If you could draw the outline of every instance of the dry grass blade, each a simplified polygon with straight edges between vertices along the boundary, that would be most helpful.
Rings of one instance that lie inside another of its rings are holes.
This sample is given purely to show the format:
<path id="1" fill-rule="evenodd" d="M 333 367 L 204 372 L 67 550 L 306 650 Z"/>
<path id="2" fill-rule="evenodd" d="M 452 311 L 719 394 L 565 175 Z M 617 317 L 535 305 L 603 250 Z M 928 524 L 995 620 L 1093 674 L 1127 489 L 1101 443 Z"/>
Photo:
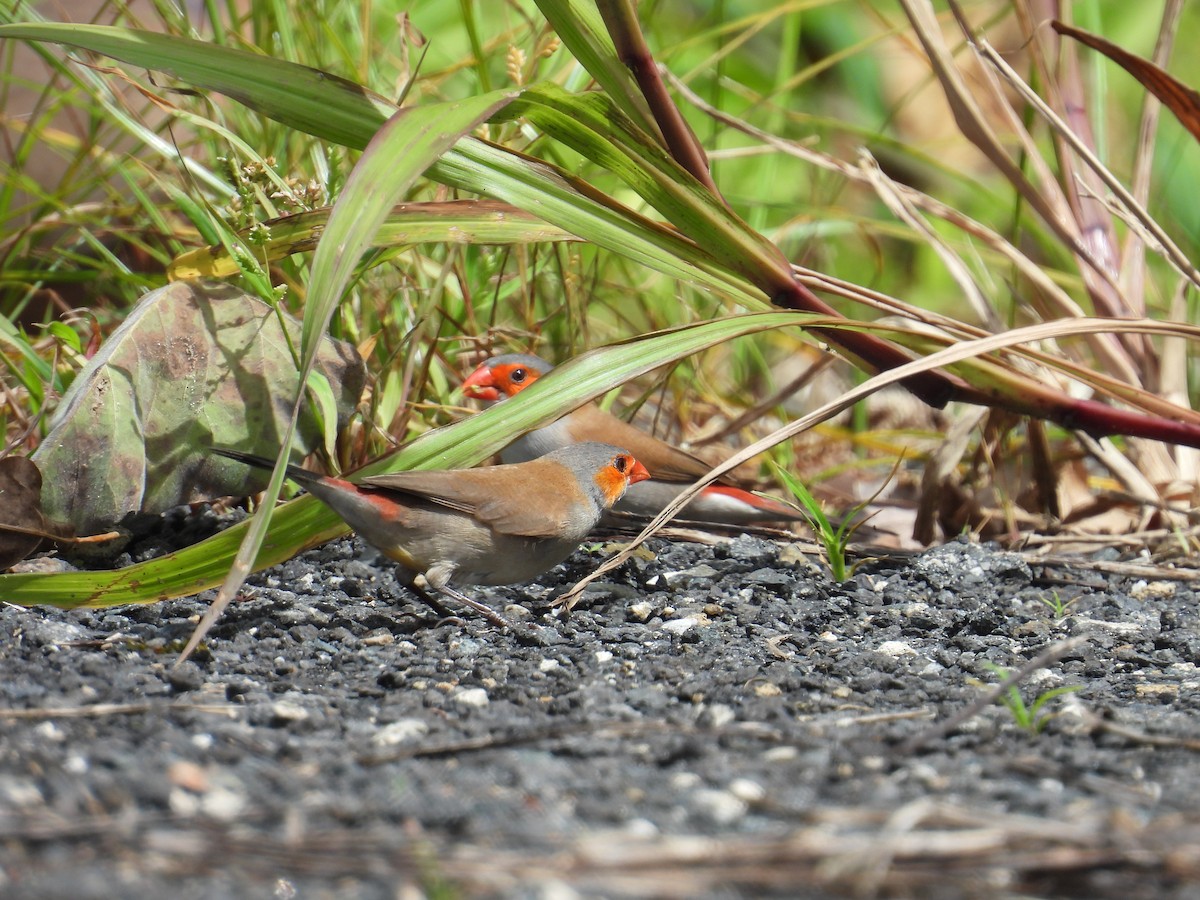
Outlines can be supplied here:
<path id="1" fill-rule="evenodd" d="M 1160 100 L 1171 111 L 1196 139 L 1200 142 L 1200 93 L 1180 82 L 1160 67 L 1096 35 L 1055 20 L 1050 24 L 1058 34 L 1069 36 L 1107 56 L 1127 71 Z"/>
<path id="2" fill-rule="evenodd" d="M 941 85 L 959 131 L 989 159 L 1066 246 L 1098 273 L 1104 275 L 1104 269 L 1080 242 L 1068 208 L 1060 193 L 1047 190 L 1045 185 L 1054 183 L 1035 148 L 1030 158 L 1036 166 L 1042 164 L 1041 188 L 1032 184 L 1006 151 L 962 76 L 945 41 L 932 6 L 927 0 L 900 0 L 927 58 Z M 998 109 L 1009 111 L 1007 104 L 1001 104 Z M 1023 135 L 1023 129 L 1018 128 L 1015 133 Z"/>
<path id="3" fill-rule="evenodd" d="M 1125 187 L 1080 139 L 1026 83 L 1015 72 L 986 40 L 980 38 L 977 43 L 980 53 L 1006 80 L 1069 144 L 1101 179 L 1106 187 L 1117 197 L 1134 223 L 1152 237 L 1167 259 L 1193 284 L 1200 287 L 1200 272 L 1188 257 Z"/>
<path id="4" fill-rule="evenodd" d="M 1155 145 L 1154 139 L 1160 116 L 1161 103 L 1149 93 L 1145 98 L 1139 124 L 1131 183 L 1131 193 L 1144 206 L 1149 199 Z M 1139 298 L 1145 294 L 1146 276 L 1145 243 L 1137 233 L 1131 233 L 1124 246 L 1121 264 L 1122 282 L 1126 297 Z M 1184 4 L 1183 0 L 1168 0 L 1164 8 L 1153 58 L 1154 64 L 1165 68 L 1173 48 Z"/>
<path id="5" fill-rule="evenodd" d="M 204 822 L 175 815 L 127 816 L 115 830 L 111 816 L 63 818 L 49 813 L 0 813 L 0 839 L 40 841 L 83 839 L 120 860 L 127 872 L 186 872 L 201 877 L 216 870 L 270 879 L 285 871 L 296 877 L 360 877 L 364 871 L 404 880 L 430 867 L 431 856 L 465 894 L 518 892 L 531 885 L 560 884 L 589 895 L 681 896 L 742 891 L 793 894 L 798 883 L 841 894 L 871 888 L 889 895 L 909 896 L 925 893 L 972 896 L 1003 873 L 1007 891 L 1039 895 L 1065 877 L 1076 885 L 1089 871 L 1136 882 L 1152 894 L 1172 884 L 1178 887 L 1200 878 L 1200 819 L 1194 816 L 1161 816 L 1144 822 L 1086 812 L 1069 818 L 1044 819 L 924 802 L 882 811 L 833 807 L 810 811 L 804 824 L 777 836 L 628 835 L 615 832 L 557 839 L 542 849 L 514 849 L 461 841 L 431 846 L 430 836 L 395 829 L 306 829 L 281 838 L 258 833 L 248 842 L 242 823 Z"/>
<path id="6" fill-rule="evenodd" d="M 1082 319 L 1036 325 L 960 343 L 872 378 L 850 391 L 745 448 L 716 467 L 682 493 L 670 504 L 624 549 L 574 585 L 555 602 L 569 611 L 577 602 L 586 586 L 621 564 L 647 539 L 672 518 L 698 493 L 722 475 L 776 445 L 837 414 L 882 388 L 901 381 L 915 373 L 924 372 L 1019 344 L 1093 332 L 1129 329 L 1144 333 L 1198 335 L 1196 328 L 1176 323 L 1162 323 L 1145 320 L 1131 321 L 1091 320 Z"/>

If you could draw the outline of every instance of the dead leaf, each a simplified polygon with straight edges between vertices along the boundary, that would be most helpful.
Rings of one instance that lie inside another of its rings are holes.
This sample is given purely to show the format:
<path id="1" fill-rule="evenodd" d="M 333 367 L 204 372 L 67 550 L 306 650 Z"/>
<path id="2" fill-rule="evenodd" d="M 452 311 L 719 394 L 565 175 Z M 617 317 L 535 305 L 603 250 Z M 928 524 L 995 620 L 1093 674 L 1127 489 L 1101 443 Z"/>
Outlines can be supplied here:
<path id="1" fill-rule="evenodd" d="M 1123 68 L 1165 105 L 1199 142 L 1200 140 L 1200 93 L 1186 86 L 1155 64 L 1124 49 L 1098 36 L 1056 20 L 1050 23 L 1057 33 L 1068 36 L 1103 54 Z"/>
<path id="2" fill-rule="evenodd" d="M 36 464 L 27 457 L 10 456 L 0 459 L 0 572 L 33 554 L 42 542 L 45 522 L 41 509 L 42 476 Z"/>
<path id="3" fill-rule="evenodd" d="M 273 457 L 277 452 L 295 393 L 297 373 L 280 320 L 285 322 L 294 347 L 299 343 L 300 324 L 234 287 L 220 283 L 184 281 L 151 292 L 134 309 L 75 380 L 55 415 L 51 431 L 32 457 L 47 477 L 42 500 L 46 515 L 72 523 L 78 534 L 106 530 L 132 512 L 160 513 L 179 504 L 260 490 L 267 479 L 248 476 L 246 467 L 202 453 L 212 445 L 229 446 Z M 366 378 L 365 365 L 353 345 L 325 338 L 318 355 L 317 371 L 327 379 L 341 425 L 358 403 Z M 305 409 L 293 448 L 305 456 L 321 443 L 321 427 L 312 409 Z"/>

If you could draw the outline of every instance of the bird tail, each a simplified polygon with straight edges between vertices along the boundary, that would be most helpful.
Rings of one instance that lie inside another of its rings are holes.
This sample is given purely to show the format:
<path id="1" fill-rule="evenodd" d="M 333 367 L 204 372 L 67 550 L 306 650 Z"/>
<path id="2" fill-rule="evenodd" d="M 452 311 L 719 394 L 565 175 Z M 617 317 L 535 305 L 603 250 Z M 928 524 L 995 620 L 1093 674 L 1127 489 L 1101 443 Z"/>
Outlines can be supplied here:
<path id="1" fill-rule="evenodd" d="M 269 471 L 275 469 L 275 461 L 267 458 L 237 450 L 217 447 L 212 447 L 209 452 L 255 467 L 264 469 Z M 298 483 L 307 487 L 322 480 L 322 476 L 293 465 L 288 465 L 286 470 L 289 478 Z"/>

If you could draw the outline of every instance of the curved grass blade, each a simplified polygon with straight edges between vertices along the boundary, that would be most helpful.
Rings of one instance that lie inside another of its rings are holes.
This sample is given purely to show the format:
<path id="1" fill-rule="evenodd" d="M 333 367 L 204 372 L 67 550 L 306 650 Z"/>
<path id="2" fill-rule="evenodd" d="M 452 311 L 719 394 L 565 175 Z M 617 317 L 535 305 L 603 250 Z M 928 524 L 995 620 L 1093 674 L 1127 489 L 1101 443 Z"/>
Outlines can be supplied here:
<path id="1" fill-rule="evenodd" d="M 488 200 L 456 200 L 440 202 L 405 203 L 395 206 L 370 241 L 371 248 L 392 248 L 429 242 L 504 245 L 580 240 L 575 235 L 551 225 L 512 205 Z M 257 249 L 263 261 L 274 261 L 293 254 L 315 250 L 327 224 L 331 207 L 324 207 L 263 222 L 254 227 L 268 229 L 271 238 Z M 193 250 L 177 256 L 168 267 L 168 278 L 174 280 L 207 277 L 231 277 L 240 271 L 239 262 L 220 245 Z M 245 240 L 250 229 L 240 233 Z"/>
<path id="2" fill-rule="evenodd" d="M 386 98 L 354 83 L 294 63 L 187 39 L 107 26 L 42 24 L 0 26 L 0 37 L 60 43 L 101 53 L 134 65 L 167 72 L 198 87 L 224 93 L 271 118 L 320 138 L 361 150 L 398 107 Z M 664 274 L 705 288 L 727 292 L 737 301 L 761 309 L 765 298 L 748 279 L 714 259 L 710 251 L 667 226 L 655 223 L 545 162 L 466 136 L 430 168 L 428 176 L 449 185 L 483 194 L 525 209 L 553 225 Z"/>
<path id="3" fill-rule="evenodd" d="M 495 92 L 458 101 L 402 109 L 374 136 L 348 178 L 344 189 L 334 206 L 314 258 L 301 330 L 299 384 L 304 385 L 312 372 L 321 340 L 362 256 L 391 209 L 429 165 L 465 133 L 487 119 L 511 99 L 511 94 Z M 254 516 L 215 600 L 183 649 L 181 661 L 191 653 L 247 578 L 266 536 L 275 502 L 282 488 L 294 434 L 306 391 L 299 389 L 294 400 L 292 415 L 284 431 L 278 456 L 258 513 Z"/>

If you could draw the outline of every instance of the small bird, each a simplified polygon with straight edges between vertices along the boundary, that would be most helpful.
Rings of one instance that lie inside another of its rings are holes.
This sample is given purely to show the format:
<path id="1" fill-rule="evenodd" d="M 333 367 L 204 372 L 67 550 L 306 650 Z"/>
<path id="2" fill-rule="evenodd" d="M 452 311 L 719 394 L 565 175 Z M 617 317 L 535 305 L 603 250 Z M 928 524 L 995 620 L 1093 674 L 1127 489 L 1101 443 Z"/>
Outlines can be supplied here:
<path id="1" fill-rule="evenodd" d="M 712 467 L 698 458 L 648 434 L 591 404 L 581 407 L 554 422 L 526 434 L 500 452 L 503 463 L 523 462 L 581 442 L 603 439 L 626 447 L 649 471 L 650 479 L 633 487 L 614 507 L 615 512 L 653 518 L 688 486 L 709 472 Z M 687 518 L 717 524 L 744 525 L 776 521 L 803 521 L 803 517 L 794 508 L 748 491 L 726 476 L 706 488 L 683 509 Z M 464 395 L 492 404 L 510 398 L 553 369 L 548 362 L 532 354 L 507 354 L 486 359 L 462 384 Z"/>
<path id="2" fill-rule="evenodd" d="M 441 608 L 426 592 L 429 588 L 475 609 L 499 626 L 509 623 L 489 607 L 462 594 L 452 585 L 500 585 L 530 580 L 561 562 L 580 545 L 602 516 L 634 484 L 650 477 L 646 469 L 633 455 L 610 444 L 588 442 L 562 448 L 530 462 L 462 470 L 421 470 L 369 476 L 354 483 L 289 466 L 286 474 L 326 504 L 366 540 L 399 564 L 411 587 L 437 609 Z M 235 450 L 213 448 L 214 453 L 260 468 L 273 469 L 274 461 Z"/>

